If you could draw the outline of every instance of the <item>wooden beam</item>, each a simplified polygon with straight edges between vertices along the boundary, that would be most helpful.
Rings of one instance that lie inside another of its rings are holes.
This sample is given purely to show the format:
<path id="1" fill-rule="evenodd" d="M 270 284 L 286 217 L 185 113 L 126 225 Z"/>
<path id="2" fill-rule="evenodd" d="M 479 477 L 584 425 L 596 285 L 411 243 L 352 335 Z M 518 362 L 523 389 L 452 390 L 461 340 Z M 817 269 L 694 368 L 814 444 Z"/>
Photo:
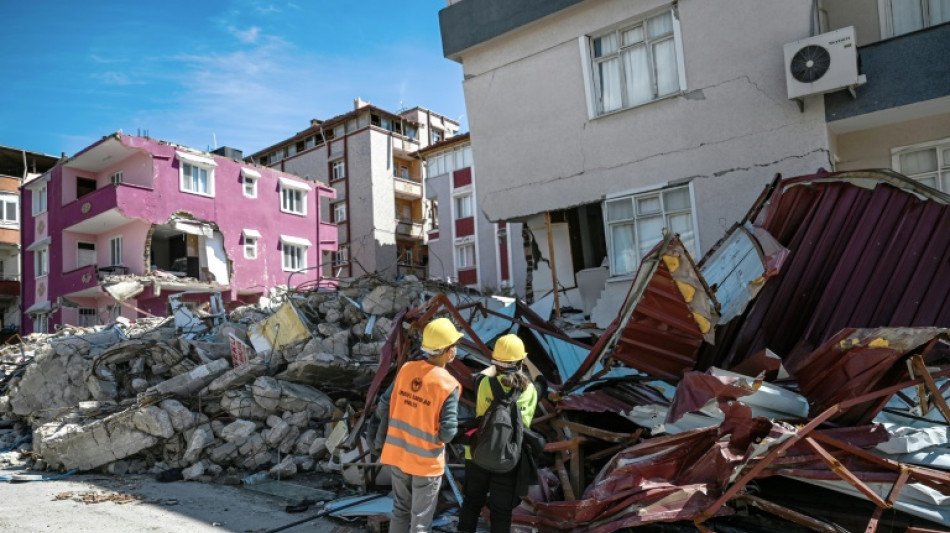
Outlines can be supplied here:
<path id="1" fill-rule="evenodd" d="M 557 318 L 561 318 L 559 300 L 559 285 L 557 277 L 556 265 L 552 230 L 551 227 L 551 216 L 549 211 L 545 213 L 545 217 L 549 254 L 549 263 L 551 270 L 552 281 L 554 294 L 554 308 Z"/>

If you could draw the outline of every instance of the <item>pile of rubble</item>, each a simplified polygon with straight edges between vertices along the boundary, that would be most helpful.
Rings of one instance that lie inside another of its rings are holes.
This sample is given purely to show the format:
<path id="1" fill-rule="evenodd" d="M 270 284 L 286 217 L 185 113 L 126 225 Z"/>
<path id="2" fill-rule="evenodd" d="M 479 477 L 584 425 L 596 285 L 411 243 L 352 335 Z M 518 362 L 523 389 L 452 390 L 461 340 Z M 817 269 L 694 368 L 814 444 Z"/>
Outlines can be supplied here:
<path id="1" fill-rule="evenodd" d="M 0 433 L 0 450 L 33 451 L 22 456 L 33 469 L 100 470 L 116 474 L 172 471 L 179 468 L 184 479 L 209 480 L 267 469 L 273 478 L 289 478 L 298 472 L 333 468 L 329 459 L 346 432 L 332 430 L 353 413 L 348 403 L 361 399 L 375 372 L 382 346 L 390 328 L 390 315 L 420 300 L 424 286 L 411 280 L 394 286 L 367 277 L 339 290 L 304 293 L 283 292 L 264 299 L 261 305 L 241 307 L 222 317 L 218 294 L 185 295 L 173 301 L 174 317 L 115 324 L 94 328 L 67 328 L 51 335 L 31 335 L 23 345 L 5 347 L 0 356 L 0 412 L 4 426 L 15 429 Z M 32 428 L 32 447 L 25 437 Z"/>

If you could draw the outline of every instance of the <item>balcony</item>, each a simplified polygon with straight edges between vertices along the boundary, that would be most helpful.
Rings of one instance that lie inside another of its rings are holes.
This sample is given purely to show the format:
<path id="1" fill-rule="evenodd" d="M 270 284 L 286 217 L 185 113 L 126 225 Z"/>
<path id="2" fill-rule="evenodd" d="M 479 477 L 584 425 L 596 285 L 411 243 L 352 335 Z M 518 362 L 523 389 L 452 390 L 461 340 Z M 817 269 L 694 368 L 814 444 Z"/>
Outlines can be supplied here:
<path id="1" fill-rule="evenodd" d="M 408 264 L 408 263 L 399 262 L 397 265 L 397 276 L 401 276 L 412 275 L 421 280 L 425 280 L 427 277 L 427 271 L 425 266 Z"/>
<path id="2" fill-rule="evenodd" d="M 422 240 L 425 234 L 423 226 L 424 221 L 420 220 L 396 219 L 396 232 L 397 236 Z"/>
<path id="3" fill-rule="evenodd" d="M 97 265 L 87 265 L 62 274 L 61 283 L 63 294 L 77 296 L 77 293 L 82 293 L 89 292 L 91 296 L 100 294 L 99 288 L 99 279 Z M 88 290 L 95 289 L 92 291 Z"/>
<path id="4" fill-rule="evenodd" d="M 887 125 L 923 117 L 950 112 L 950 69 L 946 60 L 950 52 L 950 23 L 937 26 L 859 47 L 861 68 L 867 79 L 867 83 L 857 88 L 855 99 L 846 90 L 825 95 L 825 116 L 832 131 L 844 132 Z"/>
<path id="5" fill-rule="evenodd" d="M 81 197 L 63 206 L 60 211 L 60 219 L 66 231 L 96 235 L 125 224 L 132 220 L 122 214 L 118 206 L 145 206 L 147 197 L 152 193 L 153 189 L 133 184 L 121 184 L 119 185 L 107 185 Z"/>
<path id="6" fill-rule="evenodd" d="M 422 187 L 421 183 L 414 181 L 401 178 L 397 176 L 393 176 L 394 191 L 396 197 L 409 200 L 422 199 Z"/>
<path id="7" fill-rule="evenodd" d="M 20 293 L 20 283 L 19 276 L 2 276 L 0 279 L 0 297 L 19 297 Z"/>

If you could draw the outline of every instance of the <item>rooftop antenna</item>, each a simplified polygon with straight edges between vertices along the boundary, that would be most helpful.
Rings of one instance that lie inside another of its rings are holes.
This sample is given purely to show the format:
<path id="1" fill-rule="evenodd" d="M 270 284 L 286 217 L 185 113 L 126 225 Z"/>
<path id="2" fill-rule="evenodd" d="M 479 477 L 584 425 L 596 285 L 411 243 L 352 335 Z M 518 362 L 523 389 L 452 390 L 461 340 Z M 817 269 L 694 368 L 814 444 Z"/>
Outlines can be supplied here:
<path id="1" fill-rule="evenodd" d="M 216 136 L 214 132 L 212 132 L 213 139 L 214 149 L 217 149 L 218 148 L 216 138 Z"/>

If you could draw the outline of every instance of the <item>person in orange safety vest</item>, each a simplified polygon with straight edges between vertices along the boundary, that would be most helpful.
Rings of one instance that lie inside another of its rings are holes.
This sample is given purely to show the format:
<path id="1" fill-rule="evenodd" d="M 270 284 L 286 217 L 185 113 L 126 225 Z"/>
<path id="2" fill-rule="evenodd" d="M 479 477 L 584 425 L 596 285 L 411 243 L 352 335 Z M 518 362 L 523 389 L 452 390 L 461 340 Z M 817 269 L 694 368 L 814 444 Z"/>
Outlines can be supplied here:
<path id="1" fill-rule="evenodd" d="M 430 322 L 423 331 L 422 348 L 427 355 L 427 360 L 406 362 L 398 372 L 393 384 L 382 396 L 376 411 L 380 424 L 374 439 L 377 450 L 381 446 L 380 462 L 391 467 L 394 501 L 392 517 L 389 527 L 389 533 L 430 532 L 445 466 L 445 444 L 451 442 L 458 429 L 458 403 L 461 387 L 458 381 L 444 368 L 456 357 L 456 345 L 463 335 L 448 318 L 439 318 Z"/>

